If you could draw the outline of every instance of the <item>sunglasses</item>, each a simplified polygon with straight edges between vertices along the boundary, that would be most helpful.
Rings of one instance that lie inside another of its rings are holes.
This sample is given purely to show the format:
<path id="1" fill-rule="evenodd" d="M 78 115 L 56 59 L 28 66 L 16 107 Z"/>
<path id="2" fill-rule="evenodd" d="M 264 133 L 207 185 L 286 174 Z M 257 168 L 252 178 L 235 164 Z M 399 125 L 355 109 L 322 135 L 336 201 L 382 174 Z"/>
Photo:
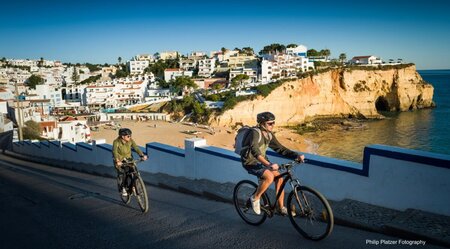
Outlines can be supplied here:
<path id="1" fill-rule="evenodd" d="M 270 126 L 272 126 L 276 123 L 274 121 L 272 122 L 267 122 L 266 124 Z"/>

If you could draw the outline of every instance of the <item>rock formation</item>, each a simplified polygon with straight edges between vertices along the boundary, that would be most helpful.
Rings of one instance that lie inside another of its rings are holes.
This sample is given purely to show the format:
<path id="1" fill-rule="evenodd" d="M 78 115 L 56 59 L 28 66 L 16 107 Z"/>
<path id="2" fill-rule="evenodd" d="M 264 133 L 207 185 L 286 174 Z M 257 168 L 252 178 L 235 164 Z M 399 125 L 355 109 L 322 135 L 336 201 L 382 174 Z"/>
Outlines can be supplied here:
<path id="1" fill-rule="evenodd" d="M 286 82 L 274 90 L 265 98 L 260 96 L 253 100 L 244 101 L 237 104 L 233 109 L 225 111 L 222 115 L 216 117 L 211 120 L 212 125 L 228 126 L 240 123 L 254 125 L 256 114 L 263 111 L 271 111 L 277 116 L 277 124 L 286 125 L 292 125 L 304 122 L 319 117 L 344 117 L 351 116 L 371 118 L 382 116 L 378 111 L 404 111 L 422 108 L 433 107 L 433 87 L 424 81 L 417 72 L 415 66 L 413 65 L 400 69 L 335 69 L 305 78 Z"/>

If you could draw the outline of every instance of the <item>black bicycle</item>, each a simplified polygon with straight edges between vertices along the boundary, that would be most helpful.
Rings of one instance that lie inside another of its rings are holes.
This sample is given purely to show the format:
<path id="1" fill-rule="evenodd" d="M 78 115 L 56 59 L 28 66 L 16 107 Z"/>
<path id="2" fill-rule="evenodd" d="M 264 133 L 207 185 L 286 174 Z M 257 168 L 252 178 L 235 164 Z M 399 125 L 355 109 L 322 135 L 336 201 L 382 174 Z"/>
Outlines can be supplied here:
<path id="1" fill-rule="evenodd" d="M 267 217 L 272 218 L 276 212 L 277 201 L 280 197 L 281 193 L 287 183 L 293 188 L 288 196 L 287 203 L 288 216 L 292 224 L 301 235 L 308 239 L 317 241 L 326 238 L 332 231 L 334 223 L 334 218 L 332 210 L 326 198 L 319 192 L 309 187 L 301 185 L 299 180 L 295 176 L 292 171 L 293 166 L 301 163 L 296 161 L 280 165 L 280 170 L 281 174 L 274 179 L 283 178 L 281 187 L 276 194 L 275 204 L 271 204 L 266 191 L 262 196 L 260 200 L 262 201 L 261 206 L 262 213 L 258 215 L 253 211 L 250 198 L 256 191 L 258 185 L 252 181 L 246 180 L 240 181 L 234 188 L 233 200 L 236 209 L 241 218 L 248 224 L 257 226 L 263 223 Z"/>
<path id="2" fill-rule="evenodd" d="M 141 177 L 137 168 L 137 163 L 142 162 L 139 160 L 129 159 L 123 161 L 122 167 L 124 171 L 124 174 L 122 186 L 126 189 L 127 195 L 125 196 L 120 193 L 121 199 L 125 204 L 129 204 L 131 200 L 131 196 L 135 196 L 138 204 L 142 212 L 145 213 L 149 210 L 147 191 L 144 182 Z"/>

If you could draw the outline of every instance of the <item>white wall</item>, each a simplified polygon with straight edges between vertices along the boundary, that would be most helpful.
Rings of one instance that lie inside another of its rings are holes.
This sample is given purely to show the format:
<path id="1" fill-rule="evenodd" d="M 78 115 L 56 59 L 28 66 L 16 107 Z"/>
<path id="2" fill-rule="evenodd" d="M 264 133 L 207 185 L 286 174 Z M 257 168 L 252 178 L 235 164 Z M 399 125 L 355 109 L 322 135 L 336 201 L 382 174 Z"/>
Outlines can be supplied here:
<path id="1" fill-rule="evenodd" d="M 450 155 L 446 155 L 379 145 L 365 147 L 363 164 L 319 156 L 306 154 L 307 163 L 296 168 L 295 173 L 301 180 L 302 184 L 315 188 L 328 198 L 334 200 L 341 200 L 347 198 L 389 208 L 401 210 L 413 208 L 449 216 L 450 212 L 448 206 L 450 199 Z M 185 177 L 191 179 L 205 179 L 221 183 L 231 182 L 236 183 L 243 179 L 257 180 L 254 176 L 249 175 L 242 167 L 238 156 L 231 151 L 207 145 L 204 139 L 187 139 L 185 143 L 185 150 L 175 147 L 158 143 L 148 143 L 143 150 L 149 155 L 149 159 L 140 165 L 141 171 L 153 173 L 164 173 L 172 176 Z M 83 143 L 71 144 L 65 143 L 58 147 L 58 143 L 52 142 L 46 146 L 45 142 L 14 142 L 13 147 L 14 152 L 32 156 L 49 158 L 95 165 L 104 165 L 112 168 L 112 161 L 111 144 L 90 145 Z M 271 161 L 283 163 L 290 160 L 278 157 L 274 152 L 267 152 Z M 95 172 L 95 166 L 88 168 Z"/>

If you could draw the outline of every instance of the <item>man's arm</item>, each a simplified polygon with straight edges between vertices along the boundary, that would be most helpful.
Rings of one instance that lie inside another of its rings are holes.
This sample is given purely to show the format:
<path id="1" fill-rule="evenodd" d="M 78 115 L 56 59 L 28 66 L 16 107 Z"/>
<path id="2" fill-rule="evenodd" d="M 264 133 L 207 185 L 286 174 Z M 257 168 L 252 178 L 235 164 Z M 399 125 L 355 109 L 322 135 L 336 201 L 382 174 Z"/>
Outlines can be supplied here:
<path id="1" fill-rule="evenodd" d="M 132 147 L 136 152 L 139 156 L 143 157 L 144 155 L 143 153 L 137 145 L 134 140 L 131 140 L 132 144 L 131 145 Z"/>
<path id="2" fill-rule="evenodd" d="M 113 157 L 115 162 L 118 163 L 122 160 L 118 152 L 118 141 L 115 140 L 113 143 L 113 147 L 112 151 Z"/>
<path id="3" fill-rule="evenodd" d="M 279 154 L 283 156 L 285 156 L 294 159 L 299 157 L 299 154 L 287 148 L 280 143 L 272 133 L 273 137 L 269 145 L 269 147 Z"/>

